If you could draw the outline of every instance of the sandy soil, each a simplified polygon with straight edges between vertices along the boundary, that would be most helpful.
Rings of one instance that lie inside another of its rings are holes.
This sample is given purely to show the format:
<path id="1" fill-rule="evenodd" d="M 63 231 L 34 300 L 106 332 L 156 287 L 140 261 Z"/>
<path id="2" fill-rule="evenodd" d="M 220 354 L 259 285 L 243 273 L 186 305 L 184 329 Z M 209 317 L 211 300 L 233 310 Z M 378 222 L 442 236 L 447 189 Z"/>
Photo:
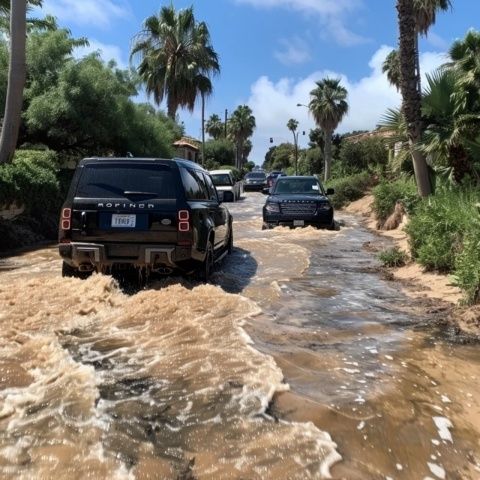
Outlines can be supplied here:
<path id="1" fill-rule="evenodd" d="M 400 282 L 405 293 L 414 298 L 430 299 L 430 301 L 440 301 L 439 305 L 447 305 L 452 307 L 452 318 L 457 329 L 469 335 L 480 339 L 480 306 L 465 308 L 459 307 L 463 296 L 460 289 L 453 284 L 450 276 L 426 271 L 417 263 L 411 261 L 402 267 L 389 269 L 393 279 Z M 363 216 L 365 226 L 375 231 L 378 235 L 392 239 L 396 246 L 410 255 L 407 233 L 403 230 L 409 219 L 405 217 L 397 229 L 386 231 L 377 228 L 377 220 L 372 210 L 373 196 L 369 194 L 345 207 L 343 211 L 347 213 Z M 374 245 L 370 248 L 375 249 Z"/>

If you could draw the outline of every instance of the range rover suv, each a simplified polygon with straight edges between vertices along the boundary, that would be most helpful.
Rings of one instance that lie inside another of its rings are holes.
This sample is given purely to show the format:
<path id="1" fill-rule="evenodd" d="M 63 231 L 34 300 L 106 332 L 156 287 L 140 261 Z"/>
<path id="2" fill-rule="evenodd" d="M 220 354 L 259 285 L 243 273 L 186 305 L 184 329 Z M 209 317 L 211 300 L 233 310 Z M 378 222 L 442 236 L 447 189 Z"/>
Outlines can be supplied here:
<path id="1" fill-rule="evenodd" d="M 144 270 L 147 275 L 151 272 L 166 274 L 176 271 L 185 274 L 196 273 L 200 279 L 207 280 L 214 263 L 232 250 L 233 244 L 232 217 L 219 196 L 207 171 L 194 162 L 178 159 L 171 160 L 138 158 L 87 158 L 80 162 L 73 177 L 67 198 L 62 208 L 59 229 L 59 253 L 63 260 L 62 276 L 86 277 L 93 271 L 108 273 L 115 269 L 133 266 Z"/>
<path id="2" fill-rule="evenodd" d="M 263 209 L 263 229 L 269 229 L 278 226 L 301 227 L 310 225 L 319 228 L 335 229 L 334 217 L 334 210 L 327 196 L 334 194 L 334 189 L 325 189 L 315 176 L 279 176 L 270 191 Z"/>

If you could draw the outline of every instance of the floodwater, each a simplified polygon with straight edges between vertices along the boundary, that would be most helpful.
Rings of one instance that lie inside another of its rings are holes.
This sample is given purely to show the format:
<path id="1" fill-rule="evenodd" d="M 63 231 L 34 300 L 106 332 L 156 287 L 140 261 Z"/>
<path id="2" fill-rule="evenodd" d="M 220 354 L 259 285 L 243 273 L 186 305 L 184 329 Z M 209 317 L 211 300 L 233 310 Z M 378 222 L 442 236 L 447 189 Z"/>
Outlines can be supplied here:
<path id="1" fill-rule="evenodd" d="M 373 479 L 480 479 L 480 354 L 477 346 L 455 344 L 427 325 L 419 304 L 379 275 L 374 254 L 362 247 L 374 238 L 351 216 L 339 216 L 342 226 L 339 231 L 318 231 L 310 228 L 261 231 L 262 194 L 253 193 L 229 207 L 234 216 L 235 252 L 218 266 L 208 286 L 176 278 L 153 280 L 140 292 L 123 291 L 111 277 L 94 275 L 85 281 L 61 278 L 59 260 L 54 247 L 0 260 L 0 477 L 16 479 L 297 479 L 320 478 Z"/>

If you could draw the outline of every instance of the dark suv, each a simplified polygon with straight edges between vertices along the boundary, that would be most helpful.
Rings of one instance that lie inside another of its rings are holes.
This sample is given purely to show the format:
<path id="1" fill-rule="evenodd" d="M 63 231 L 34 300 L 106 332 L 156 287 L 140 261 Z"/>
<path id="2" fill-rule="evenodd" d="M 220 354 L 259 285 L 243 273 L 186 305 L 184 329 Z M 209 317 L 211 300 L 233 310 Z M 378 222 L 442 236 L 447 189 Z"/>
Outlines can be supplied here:
<path id="1" fill-rule="evenodd" d="M 271 190 L 263 209 L 263 230 L 278 226 L 301 227 L 311 225 L 320 228 L 335 229 L 334 217 L 334 210 L 327 196 L 334 194 L 334 189 L 325 190 L 320 181 L 315 176 L 279 176 Z"/>
<path id="2" fill-rule="evenodd" d="M 151 272 L 166 274 L 176 271 L 183 273 L 197 273 L 201 279 L 207 280 L 214 262 L 233 250 L 232 216 L 222 204 L 208 172 L 193 162 L 177 159 L 87 158 L 80 162 L 74 175 L 67 198 L 62 208 L 59 229 L 59 251 L 63 261 L 62 275 L 84 277 L 94 271 L 108 273 L 113 269 L 133 266 L 143 270 L 147 275 Z"/>

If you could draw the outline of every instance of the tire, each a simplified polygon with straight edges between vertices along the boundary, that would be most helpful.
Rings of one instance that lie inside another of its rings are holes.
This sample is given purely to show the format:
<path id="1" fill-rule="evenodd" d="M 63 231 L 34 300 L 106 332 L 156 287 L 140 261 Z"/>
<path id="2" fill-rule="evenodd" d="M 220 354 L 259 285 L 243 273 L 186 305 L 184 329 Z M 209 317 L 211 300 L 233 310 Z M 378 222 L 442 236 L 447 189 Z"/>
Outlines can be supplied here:
<path id="1" fill-rule="evenodd" d="M 229 235 L 226 249 L 228 254 L 231 254 L 233 250 L 233 232 L 232 225 L 230 225 L 230 231 Z"/>
<path id="2" fill-rule="evenodd" d="M 197 272 L 197 279 L 203 282 L 208 282 L 213 269 L 214 259 L 214 254 L 213 245 L 210 240 L 207 245 L 205 261 L 201 265 Z"/>
<path id="3" fill-rule="evenodd" d="M 334 220 L 333 219 L 331 223 L 328 227 L 327 225 L 327 230 L 336 230 L 336 224 Z"/>
<path id="4" fill-rule="evenodd" d="M 81 272 L 64 261 L 63 260 L 62 267 L 62 277 L 85 279 L 89 277 L 91 273 L 92 272 Z"/>

